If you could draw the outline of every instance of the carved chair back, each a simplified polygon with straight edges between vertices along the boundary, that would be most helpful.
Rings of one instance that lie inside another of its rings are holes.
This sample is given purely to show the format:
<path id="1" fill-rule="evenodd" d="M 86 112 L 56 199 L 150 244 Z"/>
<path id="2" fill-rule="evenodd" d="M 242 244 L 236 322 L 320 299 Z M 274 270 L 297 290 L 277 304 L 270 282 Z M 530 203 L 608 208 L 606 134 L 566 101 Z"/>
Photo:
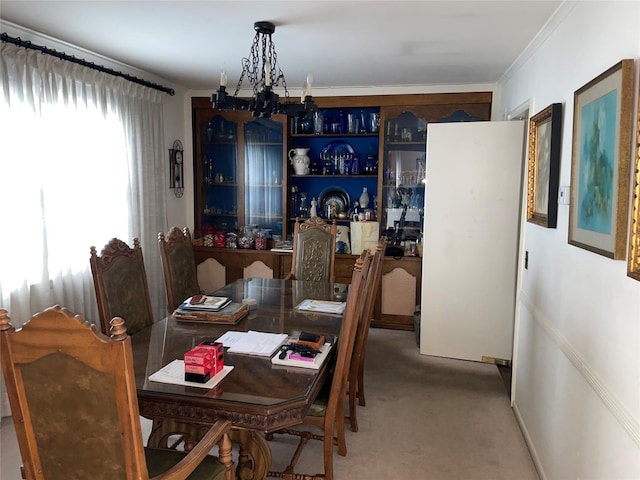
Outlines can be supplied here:
<path id="1" fill-rule="evenodd" d="M 112 238 L 98 256 L 96 248 L 92 246 L 90 250 L 91 255 L 90 261 L 97 301 L 102 333 L 108 334 L 112 317 L 118 316 L 126 319 L 128 333 L 132 335 L 145 328 L 153 323 L 153 315 L 141 246 L 138 239 L 134 238 L 132 248 L 118 238 Z"/>
<path id="2" fill-rule="evenodd" d="M 21 456 L 23 477 L 32 480 L 58 479 L 79 480 L 147 479 L 179 463 L 178 470 L 161 478 L 183 480 L 195 469 L 206 468 L 199 463 L 207 455 L 189 455 L 188 462 L 183 453 L 144 448 L 140 422 L 130 337 L 121 318 L 113 318 L 110 337 L 105 336 L 81 317 L 64 308 L 55 306 L 35 315 L 17 331 L 13 328 L 6 310 L 0 310 L 0 331 L 1 361 Z M 228 436 L 230 422 L 216 426 L 215 437 L 207 450 L 219 443 L 225 464 L 216 461 L 215 468 L 207 466 L 208 479 L 232 479 L 231 443 Z"/>
<path id="3" fill-rule="evenodd" d="M 286 278 L 299 280 L 312 281 L 334 282 L 335 258 L 337 226 L 335 220 L 330 225 L 318 217 L 312 217 L 302 222 L 296 218 L 293 237 L 292 267 L 291 272 Z"/>
<path id="4" fill-rule="evenodd" d="M 196 266 L 191 235 L 189 230 L 186 226 L 182 231 L 176 227 L 172 227 L 166 237 L 161 231 L 158 235 L 158 241 L 167 296 L 167 307 L 170 314 L 186 299 L 201 292 L 198 282 Z"/>

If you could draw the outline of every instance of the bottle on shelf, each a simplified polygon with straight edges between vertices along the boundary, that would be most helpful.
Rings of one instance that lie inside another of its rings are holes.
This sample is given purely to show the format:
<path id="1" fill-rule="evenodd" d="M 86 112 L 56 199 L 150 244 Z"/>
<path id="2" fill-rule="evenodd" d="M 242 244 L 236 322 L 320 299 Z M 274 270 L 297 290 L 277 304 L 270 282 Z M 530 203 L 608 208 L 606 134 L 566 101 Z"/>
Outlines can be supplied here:
<path id="1" fill-rule="evenodd" d="M 309 208 L 307 204 L 307 193 L 305 192 L 300 192 L 300 196 L 298 213 L 299 217 L 304 218 L 309 216 Z"/>
<path id="2" fill-rule="evenodd" d="M 359 155 L 354 155 L 353 160 L 351 166 L 351 174 L 355 175 L 359 175 L 360 173 L 360 159 Z"/>
<path id="3" fill-rule="evenodd" d="M 369 203 L 370 199 L 368 194 L 367 187 L 363 187 L 363 190 L 359 198 L 359 203 L 361 208 L 365 209 L 368 208 Z"/>

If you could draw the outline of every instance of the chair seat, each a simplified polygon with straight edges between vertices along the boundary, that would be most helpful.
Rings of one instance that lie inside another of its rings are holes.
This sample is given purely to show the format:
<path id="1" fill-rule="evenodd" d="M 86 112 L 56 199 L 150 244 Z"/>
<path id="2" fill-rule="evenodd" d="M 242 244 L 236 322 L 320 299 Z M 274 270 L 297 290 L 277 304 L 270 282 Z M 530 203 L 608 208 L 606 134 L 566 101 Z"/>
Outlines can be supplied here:
<path id="1" fill-rule="evenodd" d="M 185 452 L 172 450 L 161 449 L 157 449 L 145 447 L 145 454 L 149 476 L 151 478 L 161 474 L 167 471 L 174 466 L 187 455 Z M 187 478 L 187 480 L 224 480 L 226 469 L 214 456 L 207 455 L 198 466 Z"/>

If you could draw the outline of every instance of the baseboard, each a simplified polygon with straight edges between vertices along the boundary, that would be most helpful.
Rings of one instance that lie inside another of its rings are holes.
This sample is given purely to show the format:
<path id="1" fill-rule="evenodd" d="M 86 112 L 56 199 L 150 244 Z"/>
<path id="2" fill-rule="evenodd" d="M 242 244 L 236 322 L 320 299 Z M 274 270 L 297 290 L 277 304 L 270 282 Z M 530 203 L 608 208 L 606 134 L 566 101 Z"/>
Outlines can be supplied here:
<path id="1" fill-rule="evenodd" d="M 518 409 L 517 402 L 514 401 L 512 407 L 516 420 L 519 426 L 524 438 L 530 453 L 531 457 L 540 480 L 547 480 L 543 467 L 538 455 L 533 441 L 530 436 L 525 423 Z"/>

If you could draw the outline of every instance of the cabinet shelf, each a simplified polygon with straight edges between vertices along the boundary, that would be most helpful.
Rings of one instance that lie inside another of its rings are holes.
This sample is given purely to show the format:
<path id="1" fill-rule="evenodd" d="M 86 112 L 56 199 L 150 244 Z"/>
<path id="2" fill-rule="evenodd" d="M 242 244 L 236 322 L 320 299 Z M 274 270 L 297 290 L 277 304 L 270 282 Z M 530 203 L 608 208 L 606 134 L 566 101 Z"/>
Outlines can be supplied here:
<path id="1" fill-rule="evenodd" d="M 424 189 L 425 188 L 425 184 L 424 183 L 404 184 L 403 182 L 402 186 L 406 188 L 420 189 L 420 188 Z M 397 188 L 395 184 L 386 184 L 382 186 L 385 189 L 393 189 Z"/>
<path id="2" fill-rule="evenodd" d="M 278 218 L 276 219 L 281 219 L 281 214 L 279 213 L 270 213 L 272 214 L 266 213 L 252 213 L 251 216 L 252 218 L 271 219 Z"/>
<path id="3" fill-rule="evenodd" d="M 293 134 L 289 136 L 292 138 L 328 138 L 357 137 L 370 137 L 379 138 L 379 133 L 375 133 L 335 133 L 313 134 L 314 133 L 306 134 Z"/>
<path id="4" fill-rule="evenodd" d="M 334 220 L 335 220 L 337 224 L 346 225 L 350 223 L 352 219 L 348 218 L 344 218 L 344 219 L 339 218 L 331 219 L 326 219 L 323 215 L 321 218 L 326 222 L 330 223 Z M 296 218 L 297 217 L 289 217 L 288 220 L 290 222 L 295 222 Z M 298 217 L 302 222 L 310 217 Z"/>
<path id="5" fill-rule="evenodd" d="M 205 185 L 220 187 L 238 187 L 238 183 L 222 182 L 217 182 L 209 180 L 204 180 Z"/>
<path id="6" fill-rule="evenodd" d="M 306 175 L 291 175 L 291 179 L 300 178 L 324 178 L 328 179 L 333 178 L 350 179 L 373 178 L 377 178 L 378 176 L 377 174 L 363 175 L 360 174 L 356 175 L 315 175 L 310 174 Z"/>
<path id="7" fill-rule="evenodd" d="M 426 139 L 421 141 L 387 141 L 384 146 L 388 149 L 392 147 L 421 147 L 421 148 L 425 147 L 425 145 Z"/>

